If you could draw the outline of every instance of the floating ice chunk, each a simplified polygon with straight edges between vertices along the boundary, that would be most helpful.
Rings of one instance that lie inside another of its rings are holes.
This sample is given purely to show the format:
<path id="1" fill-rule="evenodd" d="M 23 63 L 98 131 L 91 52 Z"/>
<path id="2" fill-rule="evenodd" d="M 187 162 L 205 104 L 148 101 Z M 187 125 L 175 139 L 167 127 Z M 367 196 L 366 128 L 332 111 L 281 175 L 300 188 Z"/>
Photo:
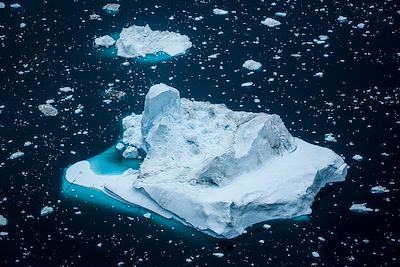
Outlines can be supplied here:
<path id="1" fill-rule="evenodd" d="M 364 23 L 358 23 L 357 26 L 357 28 L 362 29 L 366 26 L 365 25 Z"/>
<path id="2" fill-rule="evenodd" d="M 213 11 L 214 14 L 217 15 L 227 15 L 228 13 L 228 11 L 222 9 L 216 8 L 214 8 Z"/>
<path id="3" fill-rule="evenodd" d="M 246 83 L 242 83 L 241 86 L 242 87 L 248 87 L 253 86 L 254 83 L 252 82 L 244 82 Z"/>
<path id="4" fill-rule="evenodd" d="M 122 155 L 125 158 L 130 159 L 134 159 L 138 157 L 139 155 L 139 153 L 136 147 L 132 146 L 128 146 L 124 151 Z"/>
<path id="5" fill-rule="evenodd" d="M 276 11 L 275 16 L 280 17 L 286 17 L 287 15 L 287 13 L 285 12 L 277 12 Z"/>
<path id="6" fill-rule="evenodd" d="M 320 257 L 319 253 L 315 251 L 313 251 L 312 254 L 313 257 L 318 258 Z"/>
<path id="7" fill-rule="evenodd" d="M 121 4 L 113 3 L 109 3 L 105 5 L 102 9 L 106 11 L 107 13 L 111 14 L 115 14 L 119 11 L 120 5 Z"/>
<path id="8" fill-rule="evenodd" d="M 265 229 L 270 229 L 272 226 L 268 224 L 264 224 L 263 227 Z"/>
<path id="9" fill-rule="evenodd" d="M 371 193 L 376 194 L 378 194 L 387 193 L 391 191 L 386 188 L 387 187 L 380 186 L 375 186 L 371 188 Z"/>
<path id="10" fill-rule="evenodd" d="M 145 219 L 150 219 L 151 217 L 151 213 L 147 213 L 143 214 L 143 217 L 147 218 Z"/>
<path id="11" fill-rule="evenodd" d="M 42 216 L 44 216 L 54 212 L 54 208 L 50 206 L 45 206 L 41 209 L 40 214 Z"/>
<path id="12" fill-rule="evenodd" d="M 152 30 L 148 25 L 144 26 L 137 26 L 135 25 L 124 29 L 120 32 L 120 38 L 116 41 L 117 55 L 119 56 L 128 58 L 143 57 L 149 54 L 156 54 L 160 52 L 163 52 L 171 56 L 174 56 L 185 53 L 192 45 L 188 36 L 173 32 L 165 31 Z"/>
<path id="13" fill-rule="evenodd" d="M 25 147 L 32 145 L 33 143 L 29 141 L 26 141 L 24 144 Z"/>
<path id="14" fill-rule="evenodd" d="M 9 6 L 12 8 L 16 8 L 14 9 L 18 8 L 21 8 L 21 5 L 18 3 L 14 3 Z"/>
<path id="15" fill-rule="evenodd" d="M 121 142 L 117 143 L 117 145 L 115 147 L 118 151 L 122 151 L 125 147 L 126 146 L 122 143 Z"/>
<path id="16" fill-rule="evenodd" d="M 349 208 L 351 211 L 360 212 L 369 212 L 378 211 L 378 209 L 375 209 L 375 210 L 366 206 L 366 203 L 362 203 L 360 204 L 351 204 L 353 205 Z"/>
<path id="17" fill-rule="evenodd" d="M 108 47 L 112 46 L 117 42 L 109 35 L 105 35 L 100 37 L 95 38 L 95 46 L 104 46 L 108 48 Z"/>
<path id="18" fill-rule="evenodd" d="M 269 27 L 275 27 L 281 25 L 281 24 L 278 20 L 271 18 L 267 17 L 269 18 L 264 19 L 266 20 L 261 21 L 261 24 L 265 25 Z"/>
<path id="19" fill-rule="evenodd" d="M 38 109 L 46 116 L 56 116 L 58 114 L 58 110 L 50 104 L 49 103 L 47 104 L 42 104 L 38 106 Z"/>
<path id="20" fill-rule="evenodd" d="M 79 114 L 83 111 L 84 107 L 82 104 L 78 104 L 77 108 L 74 110 L 75 115 L 76 114 Z"/>
<path id="21" fill-rule="evenodd" d="M 212 254 L 214 255 L 213 256 L 220 258 L 222 258 L 224 255 L 224 253 L 216 252 Z"/>
<path id="22" fill-rule="evenodd" d="M 0 9 L 6 8 L 5 7 L 6 5 L 2 2 L 0 2 Z"/>
<path id="23" fill-rule="evenodd" d="M 214 53 L 216 54 L 209 55 L 208 58 L 212 59 L 216 59 L 220 54 L 221 53 Z"/>
<path id="24" fill-rule="evenodd" d="M 70 87 L 62 87 L 58 89 L 60 90 L 58 91 L 65 93 L 70 92 L 74 92 L 74 89 Z"/>
<path id="25" fill-rule="evenodd" d="M 323 72 L 318 72 L 314 74 L 314 77 L 323 77 Z"/>
<path id="26" fill-rule="evenodd" d="M 0 215 L 0 226 L 4 226 L 7 225 L 8 221 L 3 215 Z"/>
<path id="27" fill-rule="evenodd" d="M 318 37 L 321 41 L 325 41 L 329 39 L 330 38 L 326 35 L 319 35 Z"/>
<path id="28" fill-rule="evenodd" d="M 364 160 L 362 159 L 364 158 L 360 155 L 357 154 L 353 156 L 352 159 L 358 161 Z"/>
<path id="29" fill-rule="evenodd" d="M 97 20 L 101 21 L 102 19 L 100 15 L 94 13 L 89 15 L 89 20 Z"/>
<path id="30" fill-rule="evenodd" d="M 337 19 L 338 22 L 342 23 L 346 21 L 347 19 L 347 17 L 343 16 L 340 15 Z"/>
<path id="31" fill-rule="evenodd" d="M 24 22 L 20 23 L 20 28 L 25 28 L 26 27 L 26 23 L 22 23 Z"/>
<path id="32" fill-rule="evenodd" d="M 327 133 L 329 134 L 325 134 L 325 140 L 329 142 L 337 142 L 337 139 L 335 137 L 332 133 Z"/>
<path id="33" fill-rule="evenodd" d="M 20 158 L 24 156 L 24 152 L 18 151 L 13 153 L 12 153 L 9 158 L 12 160 L 15 159 Z"/>
<path id="34" fill-rule="evenodd" d="M 249 70 L 253 70 L 252 71 L 260 69 L 262 66 L 262 64 L 261 63 L 250 59 L 251 60 L 247 60 L 243 63 L 242 67 L 243 67 Z"/>

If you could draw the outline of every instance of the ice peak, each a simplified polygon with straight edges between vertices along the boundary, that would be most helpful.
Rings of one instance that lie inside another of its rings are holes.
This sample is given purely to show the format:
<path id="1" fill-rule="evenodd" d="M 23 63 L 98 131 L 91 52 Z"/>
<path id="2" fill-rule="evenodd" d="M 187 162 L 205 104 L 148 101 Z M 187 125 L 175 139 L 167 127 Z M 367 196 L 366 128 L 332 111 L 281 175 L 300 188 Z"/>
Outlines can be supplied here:
<path id="1" fill-rule="evenodd" d="M 181 102 L 180 101 L 180 94 L 178 90 L 165 84 L 162 83 L 151 86 L 145 98 L 144 110 L 142 120 L 142 136 L 146 138 L 150 129 L 161 121 L 162 118 L 170 118 L 175 119 L 179 118 Z"/>

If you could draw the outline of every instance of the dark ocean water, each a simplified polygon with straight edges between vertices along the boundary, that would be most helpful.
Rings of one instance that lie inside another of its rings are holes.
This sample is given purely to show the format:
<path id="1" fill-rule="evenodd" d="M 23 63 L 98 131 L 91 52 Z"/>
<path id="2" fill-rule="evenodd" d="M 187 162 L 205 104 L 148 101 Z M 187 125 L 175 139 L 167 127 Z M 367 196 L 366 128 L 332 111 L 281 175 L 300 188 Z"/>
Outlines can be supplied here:
<path id="1" fill-rule="evenodd" d="M 0 227 L 0 232 L 9 233 L 0 237 L 0 266 L 212 266 L 400 266 L 400 231 L 399 166 L 400 122 L 399 109 L 400 87 L 400 18 L 398 1 L 274 1 L 216 1 L 119 1 L 121 8 L 116 16 L 107 15 L 100 9 L 107 1 L 26 1 L 18 1 L 23 8 L 12 10 L 8 6 L 0 11 L 0 105 L 2 110 L 0 124 L 0 214 L 8 219 L 8 224 Z M 151 84 L 164 82 L 178 89 L 183 97 L 225 104 L 231 109 L 279 114 L 293 135 L 314 143 L 329 147 L 344 157 L 351 168 L 345 182 L 327 186 L 317 196 L 312 215 L 305 219 L 270 222 L 273 228 L 266 230 L 259 224 L 249 229 L 248 233 L 232 240 L 217 240 L 189 228 L 171 226 L 107 206 L 103 206 L 61 194 L 61 179 L 65 167 L 77 161 L 95 156 L 115 144 L 121 135 L 120 120 L 124 115 L 141 112 L 145 94 Z M 129 66 L 121 65 L 125 60 L 93 47 L 94 36 L 117 34 L 124 26 L 149 24 L 153 29 L 176 31 L 189 36 L 194 45 L 187 54 L 160 62 L 131 61 Z M 54 106 L 61 112 L 55 117 L 43 117 L 36 106 L 54 98 Z M 249 58 L 262 62 L 263 70 L 250 75 L 240 66 Z M 286 12 L 288 16 L 276 18 L 283 24 L 276 28 L 269 28 L 259 22 L 266 17 L 274 17 L 275 12 Z M 110 88 L 126 92 L 125 98 L 107 104 L 102 101 L 108 98 L 105 91 Z M 348 211 L 352 203 L 364 203 L 380 211 L 365 214 Z M 64 86 L 74 87 L 73 100 L 64 100 L 58 89 Z M 386 186 L 391 192 L 377 195 L 370 194 L 370 188 L 376 185 Z M 235 12 L 224 17 L 211 14 L 214 6 Z M 41 218 L 40 209 L 46 205 L 55 207 L 55 212 Z M 325 44 L 306 44 L 323 35 L 330 37 Z M 20 159 L 10 160 L 9 156 L 18 149 L 26 154 Z M 325 142 L 326 133 L 332 133 L 338 142 Z M 340 14 L 349 18 L 343 25 L 335 21 Z M 89 14 L 101 14 L 102 21 L 89 20 Z M 356 153 L 365 158 L 359 163 L 351 159 Z M 83 113 L 73 114 L 79 103 L 84 106 Z M 243 88 L 239 84 L 253 81 L 255 86 Z M 221 259 L 212 255 L 216 252 L 225 253 Z M 354 26 L 361 22 L 366 24 L 363 30 Z M 323 78 L 313 76 L 320 70 L 324 73 Z M 216 53 L 220 54 L 215 60 L 207 57 Z M 319 252 L 320 258 L 312 257 L 313 251 Z M 194 21 L 196 16 L 204 16 L 204 20 Z M 25 141 L 31 141 L 33 145 L 25 147 Z M 300 59 L 290 55 L 301 53 Z M 20 28 L 20 22 L 26 23 L 26 27 Z"/>

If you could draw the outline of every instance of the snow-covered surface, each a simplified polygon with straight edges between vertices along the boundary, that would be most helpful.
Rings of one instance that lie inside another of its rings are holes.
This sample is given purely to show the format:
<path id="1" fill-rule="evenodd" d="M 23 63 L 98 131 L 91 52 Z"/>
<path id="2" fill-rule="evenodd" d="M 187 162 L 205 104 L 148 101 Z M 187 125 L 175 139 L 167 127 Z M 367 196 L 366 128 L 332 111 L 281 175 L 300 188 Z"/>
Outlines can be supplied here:
<path id="1" fill-rule="evenodd" d="M 214 14 L 217 15 L 227 15 L 229 12 L 225 10 L 217 8 L 214 8 L 213 11 Z"/>
<path id="2" fill-rule="evenodd" d="M 116 42 L 110 35 L 106 35 L 99 37 L 95 38 L 94 43 L 95 41 L 95 46 L 102 46 L 109 47 L 113 46 Z"/>
<path id="3" fill-rule="evenodd" d="M 260 222 L 273 219 L 291 218 L 311 213 L 310 207 L 316 194 L 326 183 L 344 180 L 347 172 L 347 167 L 342 158 L 329 149 L 313 145 L 291 136 L 279 116 L 262 113 L 239 112 L 230 110 L 224 105 L 188 100 L 180 97 L 179 91 L 162 83 L 151 87 L 145 99 L 144 114 L 133 114 L 123 119 L 124 132 L 119 148 L 122 152 L 121 143 L 127 148 L 134 147 L 145 156 L 139 170 L 128 169 L 123 175 L 97 175 L 92 169 L 89 161 L 80 161 L 68 168 L 65 177 L 69 182 L 88 187 L 96 188 L 123 201 L 137 205 L 168 218 L 173 218 L 206 233 L 217 237 L 232 238 L 244 232 L 247 227 Z"/>
<path id="4" fill-rule="evenodd" d="M 253 60 L 249 59 L 251 60 L 247 60 L 243 63 L 242 67 L 243 67 L 249 70 L 253 70 L 252 71 L 260 69 L 262 66 L 262 64 L 261 63 L 254 60 Z"/>
<path id="5" fill-rule="evenodd" d="M 147 25 L 141 26 L 134 25 L 127 28 L 125 28 L 121 31 L 120 36 L 116 43 L 117 55 L 123 57 L 128 58 L 143 57 L 149 54 L 156 54 L 160 52 L 163 52 L 171 56 L 175 56 L 184 53 L 193 46 L 188 36 L 173 32 L 153 30 Z"/>
<path id="6" fill-rule="evenodd" d="M 261 21 L 261 24 L 265 25 L 269 27 L 275 27 L 281 25 L 281 24 L 278 20 L 271 18 L 267 17 L 269 18 L 264 19 L 266 20 Z"/>
<path id="7" fill-rule="evenodd" d="M 54 208 L 50 206 L 45 206 L 41 209 L 40 214 L 42 216 L 44 216 L 54 212 Z"/>
<path id="8" fill-rule="evenodd" d="M 56 116 L 58 114 L 58 110 L 50 104 L 42 104 L 38 106 L 38 109 L 46 116 Z"/>

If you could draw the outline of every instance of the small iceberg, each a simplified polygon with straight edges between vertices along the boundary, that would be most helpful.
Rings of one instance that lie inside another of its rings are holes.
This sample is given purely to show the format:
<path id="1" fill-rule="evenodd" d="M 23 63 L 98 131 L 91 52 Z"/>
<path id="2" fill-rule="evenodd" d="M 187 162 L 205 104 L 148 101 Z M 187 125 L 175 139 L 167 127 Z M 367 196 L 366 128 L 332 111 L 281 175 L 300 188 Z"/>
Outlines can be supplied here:
<path id="1" fill-rule="evenodd" d="M 116 41 L 117 55 L 121 57 L 129 58 L 144 57 L 147 55 L 156 55 L 161 52 L 167 54 L 171 57 L 186 53 L 185 52 L 193 46 L 188 36 L 173 32 L 153 30 L 147 25 L 141 26 L 134 25 L 127 28 L 125 28 L 121 31 L 119 39 Z"/>

